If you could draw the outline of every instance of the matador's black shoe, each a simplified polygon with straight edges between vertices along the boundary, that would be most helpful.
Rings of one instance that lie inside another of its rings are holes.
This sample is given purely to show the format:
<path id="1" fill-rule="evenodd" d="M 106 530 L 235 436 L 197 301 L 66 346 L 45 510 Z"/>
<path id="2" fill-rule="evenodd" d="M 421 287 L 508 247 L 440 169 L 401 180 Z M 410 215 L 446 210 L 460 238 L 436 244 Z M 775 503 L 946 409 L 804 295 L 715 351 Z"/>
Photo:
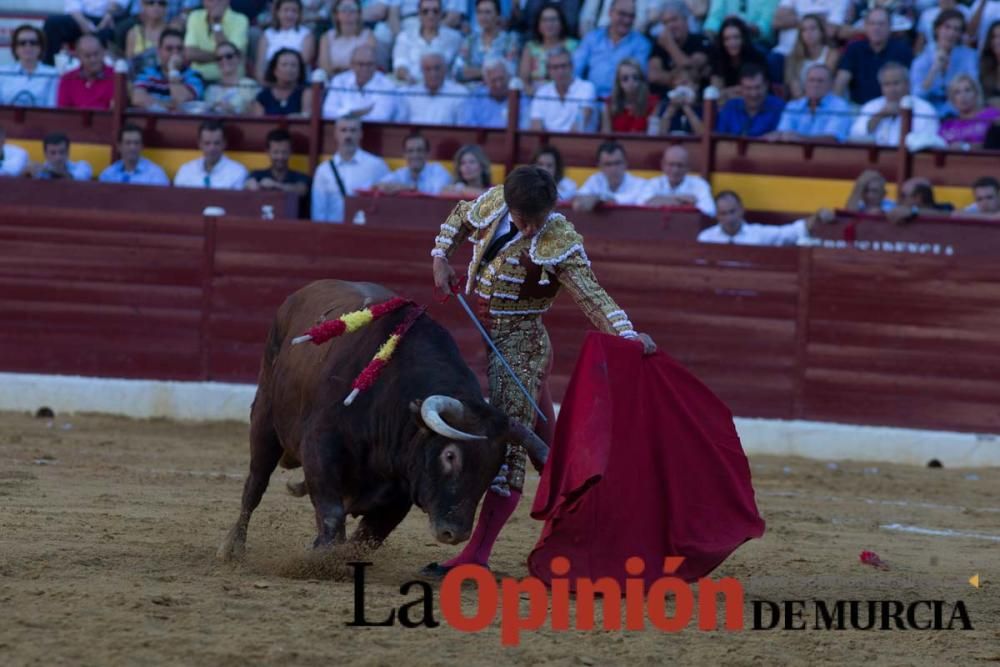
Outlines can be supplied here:
<path id="1" fill-rule="evenodd" d="M 432 562 L 420 570 L 420 575 L 429 578 L 435 578 L 439 579 L 444 577 L 454 566 L 447 566 L 436 562 Z"/>

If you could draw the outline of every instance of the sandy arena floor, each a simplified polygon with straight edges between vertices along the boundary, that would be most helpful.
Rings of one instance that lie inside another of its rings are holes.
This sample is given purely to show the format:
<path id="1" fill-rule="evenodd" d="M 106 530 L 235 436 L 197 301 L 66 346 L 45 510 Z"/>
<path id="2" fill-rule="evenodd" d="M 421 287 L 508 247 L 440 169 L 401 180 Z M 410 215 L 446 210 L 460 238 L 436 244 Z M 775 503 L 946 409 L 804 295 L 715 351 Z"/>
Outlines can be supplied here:
<path id="1" fill-rule="evenodd" d="M 750 600 L 838 599 L 965 600 L 974 631 L 794 631 L 684 632 L 528 632 L 518 648 L 502 648 L 497 625 L 475 636 L 450 629 L 356 628 L 344 626 L 353 613 L 353 586 L 311 566 L 306 547 L 313 538 L 311 505 L 284 493 L 284 481 L 302 473 L 278 472 L 250 526 L 247 560 L 238 565 L 217 564 L 214 551 L 236 515 L 248 450 L 244 425 L 199 425 L 90 416 L 57 416 L 50 420 L 0 413 L 0 661 L 1 665 L 242 664 L 364 665 L 535 664 L 553 665 L 766 664 L 980 665 L 1000 661 L 1000 469 L 973 470 L 931 469 L 841 461 L 835 467 L 824 462 L 763 457 L 752 460 L 759 505 L 769 527 L 764 538 L 741 547 L 712 577 L 739 577 Z M 452 553 L 430 539 L 424 515 L 414 510 L 375 558 L 366 595 L 373 619 L 407 601 L 397 591 L 422 565 Z M 522 502 L 494 552 L 494 568 L 513 577 L 527 574 L 523 562 L 541 527 L 527 515 L 530 502 Z M 954 531 L 965 535 L 938 536 L 897 532 L 880 527 L 891 523 Z M 857 562 L 863 549 L 875 550 L 893 569 L 881 572 Z M 993 581 L 976 590 L 967 581 L 976 572 Z"/>

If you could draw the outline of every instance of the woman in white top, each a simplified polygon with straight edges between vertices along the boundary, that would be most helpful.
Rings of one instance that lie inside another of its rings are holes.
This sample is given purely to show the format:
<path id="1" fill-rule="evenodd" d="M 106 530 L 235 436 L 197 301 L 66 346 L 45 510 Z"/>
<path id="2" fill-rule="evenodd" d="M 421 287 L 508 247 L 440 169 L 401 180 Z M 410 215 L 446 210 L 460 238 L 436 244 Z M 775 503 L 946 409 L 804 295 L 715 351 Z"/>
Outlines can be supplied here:
<path id="1" fill-rule="evenodd" d="M 229 115 L 240 115 L 246 113 L 259 92 L 260 86 L 255 80 L 242 75 L 243 61 L 241 52 L 233 43 L 226 41 L 216 47 L 215 52 L 221 75 L 220 81 L 209 85 L 205 93 L 205 102 L 209 104 L 212 111 Z"/>
<path id="2" fill-rule="evenodd" d="M 0 105 L 55 107 L 59 75 L 56 68 L 41 63 L 40 59 L 45 47 L 44 36 L 41 30 L 34 26 L 25 24 L 16 28 L 11 40 L 11 49 L 15 63 L 0 67 Z"/>
<path id="3" fill-rule="evenodd" d="M 302 57 L 308 68 L 314 61 L 316 47 L 315 38 L 307 27 L 302 24 L 303 10 L 301 0 L 276 0 L 273 6 L 271 26 L 265 30 L 257 47 L 256 72 L 258 76 L 262 75 L 271 59 L 280 49 L 285 48 L 297 51 Z"/>
<path id="4" fill-rule="evenodd" d="M 350 68 L 351 55 L 357 47 L 365 44 L 375 47 L 376 41 L 373 32 L 363 25 L 360 3 L 356 0 L 340 0 L 335 4 L 332 28 L 324 34 L 320 41 L 318 66 L 323 69 L 331 77 Z"/>
<path id="5" fill-rule="evenodd" d="M 804 96 L 804 75 L 813 64 L 822 64 L 827 66 L 831 72 L 836 72 L 839 59 L 839 51 L 831 46 L 831 41 L 824 18 L 817 14 L 807 14 L 799 21 L 798 34 L 795 46 L 785 61 L 785 84 L 789 99 L 796 99 Z"/>
<path id="6" fill-rule="evenodd" d="M 578 189 L 577 184 L 571 179 L 564 176 L 564 164 L 560 152 L 554 146 L 541 146 L 532 157 L 532 164 L 549 172 L 557 183 L 558 201 L 563 202 L 568 202 L 574 197 Z"/>

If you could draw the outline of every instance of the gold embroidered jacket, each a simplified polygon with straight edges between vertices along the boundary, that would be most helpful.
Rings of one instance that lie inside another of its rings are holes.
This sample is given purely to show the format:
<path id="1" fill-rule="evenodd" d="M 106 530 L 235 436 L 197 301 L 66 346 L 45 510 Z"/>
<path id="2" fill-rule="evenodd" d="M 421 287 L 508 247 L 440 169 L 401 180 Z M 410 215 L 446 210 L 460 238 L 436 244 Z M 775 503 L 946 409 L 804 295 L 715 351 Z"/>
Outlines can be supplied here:
<path id="1" fill-rule="evenodd" d="M 489 314 L 493 317 L 542 314 L 550 308 L 561 286 L 565 287 L 593 324 L 602 331 L 629 338 L 638 336 L 626 314 L 599 285 L 592 271 L 584 249 L 582 237 L 564 216 L 553 212 L 533 238 L 524 238 L 519 231 L 485 266 L 480 262 L 508 211 L 503 196 L 502 184 L 490 189 L 473 202 L 460 202 L 442 225 L 431 255 L 449 258 L 466 238 L 474 244 L 465 291 L 468 296 L 475 293 L 488 301 Z"/>

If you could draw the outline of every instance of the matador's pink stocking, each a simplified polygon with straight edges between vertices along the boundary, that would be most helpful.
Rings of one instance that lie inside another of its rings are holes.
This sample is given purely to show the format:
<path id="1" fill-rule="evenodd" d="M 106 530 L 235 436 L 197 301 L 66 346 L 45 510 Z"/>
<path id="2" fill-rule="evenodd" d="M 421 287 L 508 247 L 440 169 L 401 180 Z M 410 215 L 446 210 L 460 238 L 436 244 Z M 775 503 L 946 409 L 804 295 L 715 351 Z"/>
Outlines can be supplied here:
<path id="1" fill-rule="evenodd" d="M 517 506 L 521 493 L 512 489 L 509 497 L 503 497 L 491 491 L 486 493 L 473 535 L 461 553 L 444 563 L 443 566 L 450 567 L 467 564 L 487 565 L 493 547 L 501 530 Z"/>

